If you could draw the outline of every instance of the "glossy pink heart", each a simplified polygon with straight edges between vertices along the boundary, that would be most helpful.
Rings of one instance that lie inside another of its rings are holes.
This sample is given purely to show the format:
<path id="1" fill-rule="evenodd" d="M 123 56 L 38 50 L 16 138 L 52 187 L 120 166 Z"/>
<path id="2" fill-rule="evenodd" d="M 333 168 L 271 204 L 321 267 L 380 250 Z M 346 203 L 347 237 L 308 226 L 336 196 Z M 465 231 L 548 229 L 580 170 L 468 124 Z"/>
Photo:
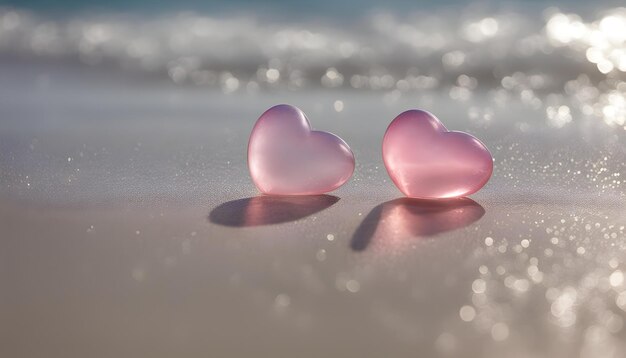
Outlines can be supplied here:
<path id="1" fill-rule="evenodd" d="M 325 193 L 334 190 L 346 182 L 352 175 L 355 165 L 354 155 L 347 144 L 340 138 L 328 132 L 312 131 L 310 124 L 304 113 L 296 107 L 283 104 L 268 109 L 257 121 L 250 136 L 248 148 L 248 165 L 253 182 L 262 193 L 280 195 L 312 195 Z"/>
<path id="2" fill-rule="evenodd" d="M 487 148 L 477 138 L 462 132 L 448 131 L 440 121 L 431 113 L 420 110 L 409 110 L 398 115 L 390 124 L 383 138 L 383 159 L 388 172 L 395 185 L 408 197 L 427 199 L 449 198 L 460 197 L 474 193 L 483 187 L 489 179 L 493 170 L 493 159 Z"/>

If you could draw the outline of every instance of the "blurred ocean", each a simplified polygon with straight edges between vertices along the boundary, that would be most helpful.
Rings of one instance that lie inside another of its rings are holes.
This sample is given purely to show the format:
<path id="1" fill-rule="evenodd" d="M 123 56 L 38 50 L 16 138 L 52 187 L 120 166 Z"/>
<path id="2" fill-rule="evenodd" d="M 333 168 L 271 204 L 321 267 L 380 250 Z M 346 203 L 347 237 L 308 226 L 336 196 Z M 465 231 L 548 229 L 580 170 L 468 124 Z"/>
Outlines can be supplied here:
<path id="1" fill-rule="evenodd" d="M 251 0 L 234 0 L 230 1 L 216 0 L 181 0 L 177 1 L 165 0 L 110 0 L 105 2 L 99 1 L 64 0 L 60 1 L 50 0 L 6 0 L 2 3 L 8 6 L 26 8 L 58 14 L 113 11 L 124 12 L 158 13 L 185 10 L 196 11 L 205 13 L 216 12 L 262 13 L 275 15 L 285 15 L 303 17 L 312 17 L 354 16 L 373 11 L 412 12 L 418 10 L 432 10 L 447 7 L 461 8 L 467 5 L 489 9 L 508 8 L 517 8 L 521 9 L 538 8 L 557 5 L 568 11 L 614 7 L 624 4 L 618 0 L 604 0 L 593 2 L 578 0 L 561 0 L 557 1 L 541 0 L 509 0 L 505 1 L 489 0 L 476 1 L 446 0 L 435 1 L 423 0 L 391 0 L 387 1 L 365 0 L 334 1 L 328 0 L 310 1 L 269 0 L 265 1 Z"/>
<path id="2" fill-rule="evenodd" d="M 281 0 L 261 4 L 253 1 L 217 2 L 188 1 L 175 3 L 134 1 L 130 2 L 112 1 L 102 4 L 73 1 L 55 2 L 43 1 L 8 2 L 8 7 L 0 8 L 0 60 L 23 63 L 49 61 L 76 64 L 172 81 L 176 84 L 217 88 L 226 93 L 244 92 L 249 93 L 277 89 L 296 90 L 320 87 L 364 91 L 382 91 L 390 101 L 415 91 L 445 91 L 453 100 L 468 101 L 475 91 L 487 91 L 498 103 L 514 97 L 536 110 L 544 111 L 549 121 L 556 126 L 566 125 L 575 115 L 600 117 L 612 127 L 626 125 L 626 9 L 610 1 L 593 3 L 578 1 L 562 4 L 561 8 L 544 1 L 498 3 L 486 2 L 466 4 L 450 1 L 436 3 L 399 1 L 382 5 L 370 0 L 357 3 L 331 2 L 293 3 Z"/>

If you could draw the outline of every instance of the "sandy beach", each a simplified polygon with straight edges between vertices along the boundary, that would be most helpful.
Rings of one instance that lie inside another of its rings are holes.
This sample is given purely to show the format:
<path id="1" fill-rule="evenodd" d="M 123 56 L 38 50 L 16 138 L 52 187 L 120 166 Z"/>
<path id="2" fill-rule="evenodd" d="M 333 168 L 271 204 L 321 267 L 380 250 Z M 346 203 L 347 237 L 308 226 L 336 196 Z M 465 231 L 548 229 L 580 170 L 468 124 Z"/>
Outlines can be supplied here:
<path id="1" fill-rule="evenodd" d="M 491 91 L 474 91 L 470 101 L 452 99 L 446 90 L 434 90 L 396 96 L 338 89 L 225 94 L 219 90 L 184 86 L 120 72 L 50 63 L 5 61 L 0 67 L 0 198 L 1 241 L 0 351 L 4 357 L 49 357 L 294 356 L 553 357 L 620 357 L 625 353 L 626 288 L 624 284 L 626 131 L 602 121 L 578 118 L 561 128 L 546 120 L 545 113 L 511 97 L 499 102 Z M 436 204 L 404 200 L 386 174 L 380 154 L 380 142 L 386 126 L 397 113 L 412 107 L 434 111 L 449 129 L 468 131 L 480 138 L 494 154 L 494 175 L 484 189 L 466 200 Z M 305 110 L 314 128 L 334 132 L 351 144 L 358 164 L 354 177 L 338 190 L 321 197 L 274 199 L 260 196 L 248 176 L 245 147 L 253 123 L 264 110 L 275 103 L 290 103 Z"/>

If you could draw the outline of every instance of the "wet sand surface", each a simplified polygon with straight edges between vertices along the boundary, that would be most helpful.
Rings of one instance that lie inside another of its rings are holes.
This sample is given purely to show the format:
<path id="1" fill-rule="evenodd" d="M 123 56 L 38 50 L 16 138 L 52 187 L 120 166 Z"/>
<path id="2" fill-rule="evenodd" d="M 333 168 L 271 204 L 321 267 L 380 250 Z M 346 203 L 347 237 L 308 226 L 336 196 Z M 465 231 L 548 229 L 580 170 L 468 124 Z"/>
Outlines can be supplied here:
<path id="1" fill-rule="evenodd" d="M 532 109 L 513 97 L 496 101 L 490 92 L 473 93 L 470 101 L 453 101 L 443 89 L 396 97 L 380 93 L 338 90 L 276 91 L 254 94 L 230 94 L 57 65 L 7 63 L 0 67 L 0 315 L 0 355 L 8 357 L 195 357 L 218 356 L 317 357 L 321 356 L 520 357 L 621 357 L 626 355 L 626 263 L 626 131 L 600 121 L 576 117 L 561 128 L 546 120 L 546 112 Z M 436 203 L 403 199 L 388 177 L 380 155 L 381 138 L 388 123 L 403 109 L 422 108 L 435 112 L 450 130 L 463 130 L 480 137 L 495 157 L 492 181 L 469 199 Z M 355 175 L 346 185 L 324 197 L 278 198 L 259 196 L 247 173 L 246 142 L 254 121 L 266 108 L 278 103 L 294 104 L 306 112 L 314 128 L 334 132 L 351 145 L 357 160 Z M 340 113 L 334 103 L 339 100 L 344 104 Z"/>

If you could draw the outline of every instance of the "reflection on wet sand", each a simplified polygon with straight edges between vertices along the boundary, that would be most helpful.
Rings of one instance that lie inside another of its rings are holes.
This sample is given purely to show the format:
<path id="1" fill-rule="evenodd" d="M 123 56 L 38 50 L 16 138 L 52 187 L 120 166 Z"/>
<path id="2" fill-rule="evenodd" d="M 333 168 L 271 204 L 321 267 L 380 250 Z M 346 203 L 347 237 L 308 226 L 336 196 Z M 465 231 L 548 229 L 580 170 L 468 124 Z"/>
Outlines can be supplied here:
<path id="1" fill-rule="evenodd" d="M 373 240 L 391 240 L 415 237 L 425 237 L 435 235 L 439 233 L 462 228 L 478 220 L 484 215 L 485 211 L 481 205 L 468 198 L 463 198 L 448 200 L 422 200 L 406 198 L 401 198 L 386 202 L 375 207 L 366 217 L 356 230 L 351 241 L 351 248 L 356 251 L 364 251 Z"/>
<path id="2" fill-rule="evenodd" d="M 293 221 L 303 218 L 321 211 L 335 204 L 339 199 L 338 197 L 329 195 L 303 196 L 268 196 L 262 195 L 254 197 L 235 200 L 223 203 L 212 210 L 208 218 L 210 222 L 224 226 L 241 227 L 257 226 L 275 224 Z"/>

